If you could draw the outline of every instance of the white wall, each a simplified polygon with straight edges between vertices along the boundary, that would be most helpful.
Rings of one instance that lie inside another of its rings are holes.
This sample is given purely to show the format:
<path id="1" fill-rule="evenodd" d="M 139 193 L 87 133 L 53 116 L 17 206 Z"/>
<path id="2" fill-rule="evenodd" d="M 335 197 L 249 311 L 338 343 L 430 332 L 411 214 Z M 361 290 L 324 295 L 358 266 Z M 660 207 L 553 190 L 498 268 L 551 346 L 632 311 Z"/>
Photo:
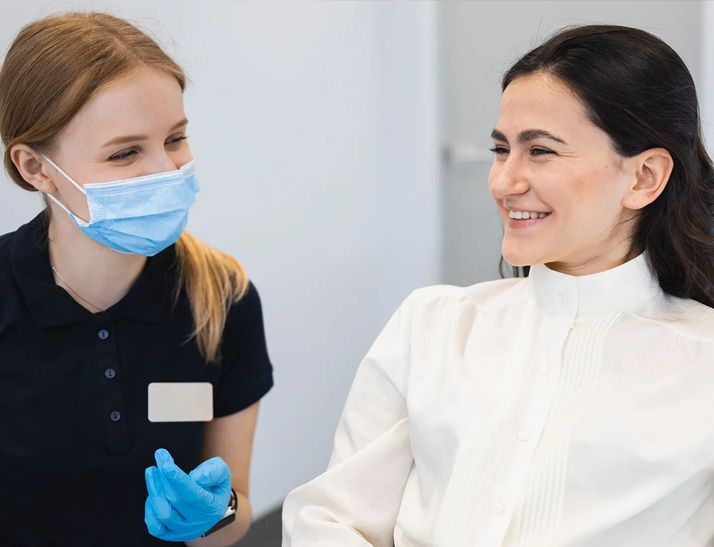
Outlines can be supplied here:
<path id="1" fill-rule="evenodd" d="M 128 1 L 60 2 L 17 0 L 3 3 L 0 24 L 0 47 L 4 51 L 22 24 L 56 10 L 102 9 L 133 20 L 156 35 L 187 72 L 193 82 L 186 95 L 190 139 L 202 188 L 188 227 L 200 237 L 238 257 L 246 265 L 262 295 L 270 353 L 276 369 L 276 386 L 262 406 L 254 454 L 252 496 L 257 515 L 280 503 L 286 491 L 323 471 L 329 455 L 335 425 L 359 360 L 396 306 L 411 289 L 438 281 L 440 275 L 437 107 L 435 74 L 436 32 L 435 6 L 429 3 L 333 2 Z M 39 198 L 14 188 L 5 176 L 0 185 L 0 233 L 12 230 L 39 210 Z"/>

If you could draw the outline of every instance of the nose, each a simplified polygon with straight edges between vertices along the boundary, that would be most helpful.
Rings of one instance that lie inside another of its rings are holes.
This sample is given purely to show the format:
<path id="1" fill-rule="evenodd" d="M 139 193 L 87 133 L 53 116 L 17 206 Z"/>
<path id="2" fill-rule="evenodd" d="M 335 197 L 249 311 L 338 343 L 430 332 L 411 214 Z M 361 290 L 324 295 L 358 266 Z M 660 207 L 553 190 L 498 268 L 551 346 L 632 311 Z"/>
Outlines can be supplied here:
<path id="1" fill-rule="evenodd" d="M 168 154 L 163 154 L 162 157 L 163 162 L 162 163 L 162 171 L 169 171 L 178 169 L 180 167 L 177 163 L 175 158 Z"/>
<path id="2" fill-rule="evenodd" d="M 186 162 L 182 158 L 180 159 L 165 151 L 160 151 L 153 159 L 147 167 L 151 173 L 160 173 L 177 170 Z"/>
<path id="3" fill-rule="evenodd" d="M 504 161 L 494 160 L 489 175 L 489 186 L 494 199 L 500 200 L 509 195 L 517 195 L 525 193 L 531 188 L 521 163 L 517 157 L 512 154 Z"/>

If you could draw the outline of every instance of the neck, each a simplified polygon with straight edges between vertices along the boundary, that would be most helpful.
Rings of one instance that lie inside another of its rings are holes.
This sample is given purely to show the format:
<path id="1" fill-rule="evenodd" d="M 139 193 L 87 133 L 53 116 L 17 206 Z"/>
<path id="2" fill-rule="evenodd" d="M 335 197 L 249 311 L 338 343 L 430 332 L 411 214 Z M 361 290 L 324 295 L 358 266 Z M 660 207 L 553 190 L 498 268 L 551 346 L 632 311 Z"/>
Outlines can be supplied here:
<path id="1" fill-rule="evenodd" d="M 50 261 L 59 274 L 55 274 L 55 281 L 66 290 L 80 305 L 93 312 L 108 309 L 123 298 L 140 275 L 146 261 L 146 257 L 139 255 L 117 253 L 86 236 L 79 230 L 63 211 L 52 208 L 51 218 L 48 232 Z"/>
<path id="2" fill-rule="evenodd" d="M 573 260 L 547 263 L 546 266 L 552 270 L 569 275 L 578 276 L 589 275 L 606 271 L 619 266 L 637 257 L 642 252 L 633 246 L 627 247 L 629 242 L 616 246 L 605 252 L 585 257 L 580 257 Z"/>

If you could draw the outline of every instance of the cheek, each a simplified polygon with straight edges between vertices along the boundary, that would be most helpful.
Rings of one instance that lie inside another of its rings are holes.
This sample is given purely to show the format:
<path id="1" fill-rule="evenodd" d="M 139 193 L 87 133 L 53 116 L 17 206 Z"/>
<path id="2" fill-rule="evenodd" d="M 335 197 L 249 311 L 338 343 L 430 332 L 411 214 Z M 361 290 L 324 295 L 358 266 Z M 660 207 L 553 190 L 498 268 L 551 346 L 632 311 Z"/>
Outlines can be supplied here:
<path id="1" fill-rule="evenodd" d="M 621 186 L 609 176 L 609 172 L 590 172 L 571 180 L 567 187 L 567 190 L 553 195 L 553 207 L 563 213 L 563 217 L 568 219 L 572 223 L 588 227 L 593 231 L 609 231 L 622 216 L 621 195 Z"/>
<path id="2" fill-rule="evenodd" d="M 494 192 L 494 186 L 493 186 L 495 178 L 498 173 L 498 167 L 494 161 L 491 165 L 489 171 L 487 180 L 488 184 L 488 189 L 491 195 L 496 199 Z"/>

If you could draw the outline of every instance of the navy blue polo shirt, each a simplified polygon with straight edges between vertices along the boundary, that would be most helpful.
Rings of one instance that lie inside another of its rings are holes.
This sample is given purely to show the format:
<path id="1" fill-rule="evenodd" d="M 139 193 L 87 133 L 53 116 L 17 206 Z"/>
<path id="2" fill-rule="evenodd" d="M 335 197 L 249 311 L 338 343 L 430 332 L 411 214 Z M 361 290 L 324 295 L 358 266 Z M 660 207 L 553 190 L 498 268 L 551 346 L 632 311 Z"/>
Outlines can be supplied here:
<path id="1" fill-rule="evenodd" d="M 173 246 L 147 260 L 145 268 L 126 296 L 105 312 L 92 314 L 73 300 L 65 290 L 54 283 L 47 248 L 47 224 L 43 213 L 14 232 L 0 237 L 0 546 L 62 545 L 104 547 L 167 545 L 147 533 L 143 518 L 146 490 L 143 470 L 153 463 L 153 452 L 161 446 L 169 450 L 183 470 L 189 471 L 202 461 L 203 423 L 149 423 L 147 387 L 150 382 L 211 382 L 214 393 L 214 416 L 232 415 L 258 401 L 273 386 L 272 367 L 267 353 L 259 295 L 254 286 L 229 311 L 222 342 L 222 363 L 206 365 L 191 334 L 194 326 L 187 296 L 183 290 L 174 305 L 174 292 L 177 281 L 176 254 Z"/>

